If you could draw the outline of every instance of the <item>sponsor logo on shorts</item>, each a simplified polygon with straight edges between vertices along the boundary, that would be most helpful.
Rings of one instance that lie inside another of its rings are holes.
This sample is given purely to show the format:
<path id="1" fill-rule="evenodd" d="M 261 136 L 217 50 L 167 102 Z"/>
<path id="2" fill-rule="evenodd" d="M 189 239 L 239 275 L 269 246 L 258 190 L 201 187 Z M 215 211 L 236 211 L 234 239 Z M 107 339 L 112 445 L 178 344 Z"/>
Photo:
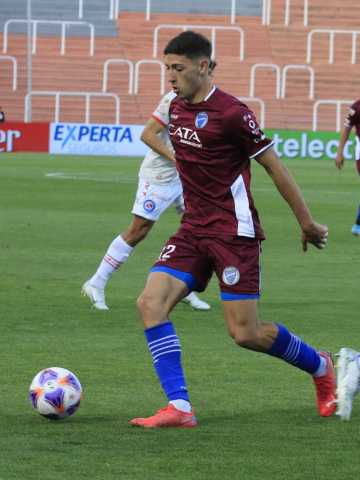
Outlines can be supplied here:
<path id="1" fill-rule="evenodd" d="M 223 282 L 227 285 L 235 285 L 240 279 L 240 274 L 239 270 L 236 267 L 232 266 L 228 266 L 230 267 L 226 267 L 223 271 L 222 278 Z"/>
<path id="2" fill-rule="evenodd" d="M 154 211 L 156 207 L 155 201 L 147 199 L 149 200 L 145 200 L 143 204 L 143 208 L 146 212 L 150 213 Z"/>
<path id="3" fill-rule="evenodd" d="M 199 113 L 198 113 L 195 119 L 195 126 L 198 128 L 204 128 L 208 122 L 208 116 L 206 112 L 201 112 Z"/>

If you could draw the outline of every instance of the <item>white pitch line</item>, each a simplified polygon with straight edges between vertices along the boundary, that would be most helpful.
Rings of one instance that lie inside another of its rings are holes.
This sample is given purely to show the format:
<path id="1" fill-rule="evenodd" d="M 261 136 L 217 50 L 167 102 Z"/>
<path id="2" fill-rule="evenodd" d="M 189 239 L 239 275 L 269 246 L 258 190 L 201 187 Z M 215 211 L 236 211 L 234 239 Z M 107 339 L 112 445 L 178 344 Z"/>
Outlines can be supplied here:
<path id="1" fill-rule="evenodd" d="M 50 172 L 46 174 L 45 173 L 45 177 L 55 179 L 65 180 L 86 181 L 100 182 L 111 183 L 121 183 L 132 184 L 136 181 L 136 177 L 130 177 L 122 176 L 124 177 L 103 178 L 99 178 L 92 176 L 88 174 L 84 175 L 74 175 L 66 174 L 62 172 Z"/>

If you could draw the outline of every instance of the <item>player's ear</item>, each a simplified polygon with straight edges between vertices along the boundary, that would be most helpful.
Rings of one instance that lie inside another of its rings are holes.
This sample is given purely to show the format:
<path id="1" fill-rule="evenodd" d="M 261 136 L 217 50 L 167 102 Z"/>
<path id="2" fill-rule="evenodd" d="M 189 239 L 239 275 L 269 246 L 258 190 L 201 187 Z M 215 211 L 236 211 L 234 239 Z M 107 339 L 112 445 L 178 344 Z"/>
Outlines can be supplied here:
<path id="1" fill-rule="evenodd" d="M 209 70 L 209 66 L 210 62 L 209 59 L 204 58 L 200 60 L 199 65 L 199 72 L 201 76 L 203 76 L 207 74 Z"/>

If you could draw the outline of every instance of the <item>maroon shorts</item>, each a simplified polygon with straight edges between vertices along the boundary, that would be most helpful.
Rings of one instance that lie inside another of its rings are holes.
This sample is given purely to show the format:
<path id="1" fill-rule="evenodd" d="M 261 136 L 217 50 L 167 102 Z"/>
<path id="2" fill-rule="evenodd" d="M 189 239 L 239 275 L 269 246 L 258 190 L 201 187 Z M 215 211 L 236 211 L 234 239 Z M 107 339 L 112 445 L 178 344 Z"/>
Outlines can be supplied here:
<path id="1" fill-rule="evenodd" d="M 359 159 L 358 160 L 357 159 L 355 163 L 357 170 L 358 174 L 360 175 L 360 159 Z"/>
<path id="2" fill-rule="evenodd" d="M 217 276 L 221 292 L 221 299 L 226 300 L 233 300 L 259 298 L 260 294 L 260 268 L 259 264 L 260 252 L 260 240 L 244 237 L 212 237 L 194 236 L 189 232 L 180 228 L 178 232 L 170 238 L 163 248 L 157 261 L 150 271 L 163 271 L 184 281 L 188 285 L 189 290 L 204 291 L 214 271 Z"/>

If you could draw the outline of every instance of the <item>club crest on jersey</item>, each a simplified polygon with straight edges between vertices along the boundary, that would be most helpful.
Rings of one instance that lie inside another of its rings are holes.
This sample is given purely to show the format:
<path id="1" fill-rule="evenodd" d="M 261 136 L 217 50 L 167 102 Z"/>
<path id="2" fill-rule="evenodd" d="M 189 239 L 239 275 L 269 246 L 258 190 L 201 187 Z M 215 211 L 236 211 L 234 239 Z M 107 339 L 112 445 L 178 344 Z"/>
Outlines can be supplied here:
<path id="1" fill-rule="evenodd" d="M 156 205 L 154 201 L 152 200 L 146 199 L 143 204 L 143 208 L 146 212 L 150 213 L 154 211 L 156 207 Z"/>
<path id="2" fill-rule="evenodd" d="M 204 128 L 208 122 L 208 116 L 206 112 L 199 112 L 196 116 L 195 120 L 195 124 L 196 128 Z"/>
<path id="3" fill-rule="evenodd" d="M 223 282 L 227 285 L 235 285 L 240 279 L 240 274 L 239 270 L 236 267 L 232 266 L 228 266 L 230 267 L 226 267 L 223 271 L 222 278 Z"/>

